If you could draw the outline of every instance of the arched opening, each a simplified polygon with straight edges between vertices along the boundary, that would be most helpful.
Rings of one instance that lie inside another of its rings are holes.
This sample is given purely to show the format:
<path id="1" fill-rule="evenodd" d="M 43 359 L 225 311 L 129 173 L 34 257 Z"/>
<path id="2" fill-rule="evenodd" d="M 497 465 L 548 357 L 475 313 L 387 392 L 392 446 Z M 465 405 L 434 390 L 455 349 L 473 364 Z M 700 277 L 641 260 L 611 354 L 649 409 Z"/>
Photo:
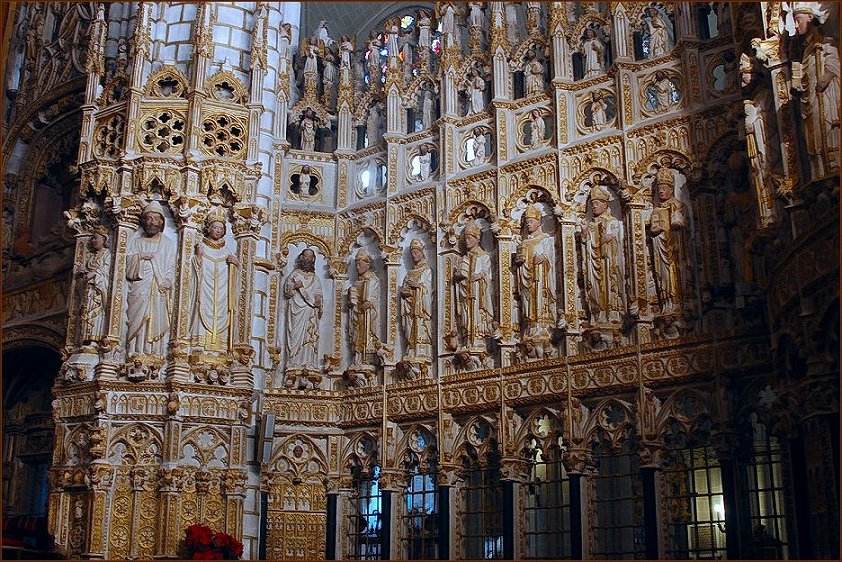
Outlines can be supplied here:
<path id="1" fill-rule="evenodd" d="M 58 353 L 52 349 L 33 345 L 4 352 L 2 360 L 3 374 L 3 544 L 43 551 L 51 547 L 47 530 L 48 476 L 53 452 L 55 427 L 52 417 L 52 387 L 61 363 Z"/>

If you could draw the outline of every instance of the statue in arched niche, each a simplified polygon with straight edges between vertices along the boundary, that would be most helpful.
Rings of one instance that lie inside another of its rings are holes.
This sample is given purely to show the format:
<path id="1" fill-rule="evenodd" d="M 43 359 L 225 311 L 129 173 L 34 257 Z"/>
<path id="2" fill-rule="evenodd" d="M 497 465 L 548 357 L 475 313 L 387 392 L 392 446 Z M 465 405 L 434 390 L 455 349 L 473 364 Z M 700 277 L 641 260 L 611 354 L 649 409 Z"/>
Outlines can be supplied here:
<path id="1" fill-rule="evenodd" d="M 315 151 L 315 145 L 318 126 L 318 118 L 313 110 L 308 108 L 305 112 L 300 123 L 300 142 L 301 150 L 310 152 Z"/>
<path id="2" fill-rule="evenodd" d="M 412 264 L 404 279 L 400 289 L 401 305 L 401 326 L 405 343 L 405 357 L 416 358 L 432 358 L 433 281 L 432 271 L 427 261 L 423 242 L 416 237 L 409 245 L 409 251 Z"/>
<path id="3" fill-rule="evenodd" d="M 648 58 L 657 58 L 667 55 L 672 47 L 673 42 L 673 32 L 671 23 L 666 13 L 654 6 L 651 6 L 646 9 L 646 15 L 644 20 L 649 36 L 649 49 Z"/>
<path id="4" fill-rule="evenodd" d="M 463 231 L 464 251 L 453 277 L 456 291 L 457 323 L 461 341 L 468 349 L 486 349 L 485 340 L 496 332 L 493 308 L 492 268 L 491 257 L 480 245 L 482 235 L 481 226 L 474 221 L 465 226 Z"/>
<path id="5" fill-rule="evenodd" d="M 538 95 L 544 92 L 544 67 L 538 57 L 537 50 L 533 47 L 529 51 L 527 55 L 527 60 L 524 66 L 526 96 Z"/>
<path id="6" fill-rule="evenodd" d="M 795 32 L 802 41 L 801 60 L 793 62 L 792 73 L 793 88 L 801 92 L 801 115 L 804 121 L 808 155 L 813 179 L 821 178 L 839 169 L 840 129 L 839 107 L 840 103 L 840 63 L 838 47 L 823 35 L 821 24 L 827 20 L 828 11 L 823 9 L 819 2 L 794 2 L 792 6 Z"/>
<path id="7" fill-rule="evenodd" d="M 625 283 L 625 272 L 623 256 L 623 224 L 612 213 L 609 202 L 614 198 L 606 185 L 597 184 L 592 187 L 589 195 L 592 211 L 592 218 L 582 224 L 581 228 L 586 298 L 590 314 L 590 322 L 591 326 L 619 325 L 626 310 Z"/>
<path id="8" fill-rule="evenodd" d="M 127 305 L 127 349 L 130 356 L 134 354 L 164 356 L 170 327 L 172 289 L 175 272 L 177 253 L 175 242 L 164 235 L 165 217 L 163 208 L 159 202 L 153 200 L 144 209 L 141 216 L 141 227 L 129 239 L 126 252 L 126 278 L 128 282 Z"/>
<path id="9" fill-rule="evenodd" d="M 687 234 L 690 224 L 690 219 L 686 205 L 675 196 L 675 187 L 676 179 L 672 170 L 663 166 L 657 170 L 655 181 L 659 205 L 653 209 L 648 226 L 648 234 L 651 240 L 654 277 L 657 295 L 662 315 L 681 311 L 686 297 L 685 288 L 688 282 L 688 247 Z"/>
<path id="10" fill-rule="evenodd" d="M 196 344 L 208 351 L 221 352 L 232 348 L 234 308 L 236 304 L 236 288 L 237 282 L 235 273 L 240 266 L 235 249 L 227 244 L 225 238 L 226 228 L 226 218 L 222 206 L 217 208 L 207 216 L 204 237 L 196 246 L 196 252 L 192 259 L 194 278 L 191 323 L 191 337 Z"/>
<path id="11" fill-rule="evenodd" d="M 380 289 L 380 282 L 372 267 L 372 258 L 363 248 L 357 252 L 354 261 L 358 279 L 349 288 L 347 293 L 349 314 L 348 319 L 348 329 L 352 355 L 352 366 L 372 365 L 374 357 L 377 353 L 380 340 L 379 335 Z"/>
<path id="12" fill-rule="evenodd" d="M 286 301 L 284 340 L 286 361 L 285 380 L 286 385 L 294 384 L 299 376 L 303 376 L 309 381 L 316 377 L 320 380 L 319 349 L 319 340 L 320 336 L 319 323 L 323 313 L 323 292 L 321 280 L 316 272 L 316 253 L 310 248 L 305 248 L 297 257 L 294 270 L 287 276 L 283 283 L 283 295 Z"/>
<path id="13" fill-rule="evenodd" d="M 520 307 L 520 324 L 522 337 L 537 342 L 549 342 L 551 334 L 557 323 L 556 263 L 555 238 L 542 230 L 542 209 L 538 205 L 530 204 L 523 213 L 523 223 L 525 234 L 513 258 L 515 269 L 518 299 Z M 544 353 L 550 351 L 545 347 Z"/>
<path id="14" fill-rule="evenodd" d="M 107 327 L 106 304 L 110 288 L 112 256 L 107 244 L 108 230 L 101 225 L 97 225 L 93 230 L 89 243 L 89 251 L 78 273 L 83 288 L 80 314 L 81 326 L 80 341 L 85 344 L 98 341 L 105 337 Z"/>
<path id="15" fill-rule="evenodd" d="M 598 35 L 594 28 L 588 27 L 585 31 L 581 41 L 580 50 L 583 56 L 584 74 L 584 78 L 591 78 L 604 73 L 605 69 L 605 59 L 606 45 Z"/>

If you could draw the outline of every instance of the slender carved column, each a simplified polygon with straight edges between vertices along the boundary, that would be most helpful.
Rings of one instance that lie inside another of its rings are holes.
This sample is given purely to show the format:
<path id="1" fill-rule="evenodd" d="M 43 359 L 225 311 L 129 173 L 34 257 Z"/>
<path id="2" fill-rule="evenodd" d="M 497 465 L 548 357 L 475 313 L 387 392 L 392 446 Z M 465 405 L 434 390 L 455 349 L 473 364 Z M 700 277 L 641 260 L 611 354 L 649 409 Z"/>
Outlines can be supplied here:
<path id="1" fill-rule="evenodd" d="M 630 254 L 631 259 L 626 268 L 628 281 L 627 290 L 630 315 L 635 318 L 634 331 L 638 342 L 642 344 L 651 341 L 652 317 L 652 311 L 649 305 L 647 274 L 646 247 L 646 228 L 644 216 L 645 204 L 641 201 L 631 201 L 624 216 L 624 224 L 626 235 L 630 240 L 631 250 Z"/>
<path id="2" fill-rule="evenodd" d="M 577 296 L 576 275 L 574 274 L 576 265 L 576 229 L 579 219 L 570 213 L 566 213 L 558 218 L 558 235 L 561 240 L 562 259 L 559 260 L 564 273 L 562 285 L 559 289 L 559 297 L 557 314 L 559 319 L 558 326 L 563 326 L 565 336 L 564 340 L 565 346 L 562 352 L 571 355 L 576 354 L 578 350 L 577 336 L 580 330 L 576 302 Z"/>
<path id="3" fill-rule="evenodd" d="M 383 375 L 383 385 L 396 381 L 391 380 L 395 362 L 395 357 L 400 337 L 398 329 L 400 321 L 399 316 L 398 278 L 401 262 L 401 253 L 399 247 L 393 252 L 385 253 L 384 260 L 385 280 L 387 284 L 386 316 L 388 320 L 385 334 L 386 354 L 382 359 L 384 368 Z"/>
<path id="4" fill-rule="evenodd" d="M 206 509 L 207 497 L 210 491 L 213 477 L 211 473 L 205 470 L 195 472 L 195 483 L 198 508 L 197 513 L 197 521 L 203 523 L 206 521 L 207 516 Z"/>
<path id="5" fill-rule="evenodd" d="M 88 555 L 92 558 L 105 558 L 106 549 L 105 532 L 106 528 L 104 524 L 105 519 L 109 492 L 113 476 L 113 468 L 102 463 L 91 466 L 89 474 L 92 499 L 91 522 L 88 544 Z"/>
<path id="6" fill-rule="evenodd" d="M 518 336 L 515 331 L 512 313 L 514 309 L 513 284 L 513 275 L 511 270 L 512 258 L 517 252 L 517 244 L 510 224 L 504 224 L 499 232 L 495 233 L 499 253 L 498 270 L 500 300 L 498 304 L 500 315 L 500 331 L 502 338 L 498 343 L 501 356 L 501 367 L 507 367 L 513 363 Z"/>
<path id="7" fill-rule="evenodd" d="M 337 505 L 337 528 L 336 549 L 335 554 L 337 560 L 346 559 L 349 553 L 350 547 L 348 540 L 348 530 L 350 509 L 352 511 L 355 492 L 353 485 L 353 480 L 348 476 L 343 476 L 340 480 L 340 486 L 338 490 Z"/>
<path id="8" fill-rule="evenodd" d="M 399 177 L 398 170 L 404 169 L 405 165 L 403 161 L 403 155 L 404 151 L 399 149 L 398 140 L 397 135 L 386 135 L 384 137 L 387 144 L 388 163 L 387 184 L 387 193 L 390 195 L 396 194 L 402 183 Z"/>
<path id="9" fill-rule="evenodd" d="M 135 26 L 133 36 L 130 41 L 131 57 L 131 68 L 128 99 L 127 105 L 128 109 L 127 123 L 133 123 L 138 119 L 140 99 L 143 93 L 143 77 L 145 64 L 152 62 L 148 60 L 151 49 L 151 18 L 152 4 L 148 2 L 139 2 L 134 16 Z M 126 129 L 126 151 L 128 155 L 136 153 L 135 148 L 136 128 L 129 125 Z"/>
<path id="10" fill-rule="evenodd" d="M 72 218 L 68 222 L 69 226 L 76 231 L 75 236 L 76 240 L 75 247 L 73 272 L 71 276 L 71 285 L 67 297 L 67 308 L 70 313 L 70 320 L 67 324 L 67 329 L 65 349 L 68 354 L 78 352 L 81 345 L 80 332 L 82 320 L 76 312 L 81 310 L 81 299 L 85 298 L 83 290 L 87 281 L 79 276 L 84 272 L 80 270 L 88 253 L 88 246 L 92 233 L 83 225 L 81 220 Z M 67 212 L 66 217 L 72 212 Z"/>
<path id="11" fill-rule="evenodd" d="M 178 523 L 178 510 L 179 504 L 178 499 L 181 492 L 183 474 L 183 470 L 178 468 L 163 468 L 161 473 L 159 492 L 159 515 L 160 525 L 158 529 L 157 546 L 158 555 L 171 557 L 176 555 L 177 544 L 181 537 L 181 529 Z"/>
<path id="12" fill-rule="evenodd" d="M 238 257 L 242 265 L 239 269 L 240 276 L 236 318 L 230 319 L 234 324 L 234 336 L 233 340 L 236 362 L 232 369 L 232 383 L 251 388 L 255 385 L 250 367 L 254 352 L 251 343 L 251 297 L 254 285 L 254 261 L 257 254 L 257 246 L 259 234 L 268 217 L 264 208 L 254 204 L 237 204 L 234 209 L 234 225 L 233 229 L 239 253 Z M 247 176 L 246 180 L 256 185 L 257 181 L 257 174 Z"/>
<path id="13" fill-rule="evenodd" d="M 244 470 L 240 469 L 229 469 L 225 471 L 223 486 L 223 490 L 225 498 L 225 532 L 233 536 L 238 537 L 242 537 L 243 515 L 243 506 L 245 495 L 246 474 Z"/>
<path id="14" fill-rule="evenodd" d="M 529 479 L 529 464 L 520 454 L 516 435 L 518 429 L 525 421 L 511 408 L 503 405 L 501 409 L 501 448 L 503 454 L 500 461 L 500 467 L 503 496 L 503 559 L 520 559 L 519 539 L 521 532 L 519 515 L 522 511 L 519 489 L 522 484 Z"/>

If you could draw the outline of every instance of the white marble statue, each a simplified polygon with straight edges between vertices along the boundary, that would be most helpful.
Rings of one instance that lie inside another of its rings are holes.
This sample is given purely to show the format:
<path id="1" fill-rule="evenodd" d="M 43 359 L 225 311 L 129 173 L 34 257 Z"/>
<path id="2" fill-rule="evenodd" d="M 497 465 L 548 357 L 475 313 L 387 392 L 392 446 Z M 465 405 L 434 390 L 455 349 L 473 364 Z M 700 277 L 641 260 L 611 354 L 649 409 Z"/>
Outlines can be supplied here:
<path id="1" fill-rule="evenodd" d="M 655 74 L 655 79 L 651 87 L 654 91 L 655 109 L 666 110 L 670 108 L 674 103 L 674 98 L 675 86 L 665 71 L 659 70 Z"/>
<path id="2" fill-rule="evenodd" d="M 372 268 L 372 258 L 361 248 L 355 256 L 355 265 L 357 273 L 357 280 L 349 288 L 347 293 L 349 310 L 348 327 L 352 353 L 352 366 L 372 365 L 373 356 L 377 353 L 379 342 L 378 327 L 380 307 L 380 283 Z"/>
<path id="3" fill-rule="evenodd" d="M 602 185 L 595 185 L 590 192 L 592 219 L 584 223 L 581 227 L 586 298 L 590 312 L 590 323 L 594 325 L 619 324 L 626 307 L 625 290 L 625 276 L 623 256 L 623 226 L 620 220 L 613 216 L 609 204 L 612 196 L 608 188 Z"/>
<path id="4" fill-rule="evenodd" d="M 382 45 L 378 33 L 374 30 L 372 30 L 367 43 L 368 54 L 366 64 L 370 78 L 370 85 L 374 87 L 380 84 L 381 67 L 380 52 Z"/>
<path id="5" fill-rule="evenodd" d="M 241 267 L 234 248 L 229 246 L 225 239 L 226 223 L 223 209 L 218 207 L 208 217 L 206 221 L 205 236 L 196 246 L 194 255 L 191 261 L 193 270 L 192 301 L 192 310 L 190 324 L 191 343 L 201 347 L 208 351 L 218 352 L 230 350 L 232 346 L 234 308 L 236 304 L 237 268 Z"/>
<path id="6" fill-rule="evenodd" d="M 97 342 L 107 335 L 107 325 L 106 304 L 110 287 L 112 256 L 106 244 L 108 232 L 101 225 L 94 230 L 89 242 L 89 251 L 82 264 L 78 273 L 82 287 L 82 295 L 80 315 L 81 327 L 80 339 L 82 343 Z"/>
<path id="7" fill-rule="evenodd" d="M 546 132 L 545 120 L 539 109 L 533 109 L 530 113 L 530 146 L 535 149 L 543 143 Z"/>
<path id="8" fill-rule="evenodd" d="M 345 69 L 351 69 L 351 63 L 352 55 L 355 49 L 355 47 L 349 35 L 343 34 L 340 38 L 339 46 L 340 58 L 340 68 Z"/>
<path id="9" fill-rule="evenodd" d="M 421 101 L 422 130 L 429 130 L 432 126 L 435 119 L 435 96 L 433 90 L 433 86 L 426 82 L 420 93 Z"/>
<path id="10" fill-rule="evenodd" d="M 382 119 L 380 105 L 377 101 L 371 105 L 366 122 L 366 134 L 368 141 L 367 146 L 369 147 L 378 145 L 382 138 L 381 131 Z"/>
<path id="11" fill-rule="evenodd" d="M 457 323 L 462 342 L 468 349 L 486 349 L 485 339 L 495 333 L 493 307 L 492 267 L 490 255 L 480 246 L 481 228 L 473 221 L 465 226 L 463 233 L 465 251 L 453 276 L 456 287 Z"/>
<path id="12" fill-rule="evenodd" d="M 429 180 L 431 173 L 431 168 L 432 154 L 426 145 L 422 145 L 419 149 L 419 179 L 422 181 Z"/>
<path id="13" fill-rule="evenodd" d="M 479 166 L 485 163 L 486 159 L 486 136 L 484 132 L 481 128 L 475 128 L 473 131 L 473 137 L 469 142 L 473 143 L 474 158 L 471 162 L 473 166 Z"/>
<path id="14" fill-rule="evenodd" d="M 314 112 L 308 108 L 305 113 L 300 124 L 300 134 L 301 150 L 310 152 L 315 151 L 316 129 L 316 118 Z"/>
<path id="15" fill-rule="evenodd" d="M 645 21 L 649 35 L 649 58 L 657 58 L 667 55 L 671 47 L 671 25 L 667 17 L 654 7 L 647 8 L 647 17 Z"/>
<path id="16" fill-rule="evenodd" d="M 437 16 L 440 22 L 442 37 L 446 47 L 459 46 L 459 31 L 456 24 L 457 10 L 454 2 L 442 2 L 436 4 Z"/>
<path id="17" fill-rule="evenodd" d="M 129 355 L 135 354 L 164 356 L 166 352 L 166 342 L 170 327 L 172 290 L 176 267 L 177 251 L 175 242 L 164 235 L 165 217 L 162 206 L 155 200 L 144 207 L 141 218 L 141 228 L 132 234 L 128 241 L 126 253 L 126 278 L 128 282 L 128 290 L 126 299 L 128 320 L 126 346 Z"/>
<path id="18" fill-rule="evenodd" d="M 524 70 L 526 95 L 529 96 L 540 94 L 544 92 L 544 69 L 543 65 L 538 59 L 537 53 L 531 49 L 529 60 L 525 66 Z"/>
<path id="19" fill-rule="evenodd" d="M 394 18 L 386 24 L 387 37 L 386 42 L 387 40 L 386 46 L 389 58 L 397 58 L 400 48 L 399 44 L 400 36 L 400 23 L 398 18 Z"/>
<path id="20" fill-rule="evenodd" d="M 325 51 L 324 61 L 323 76 L 322 80 L 323 86 L 323 91 L 325 96 L 330 96 L 336 83 L 337 78 L 336 55 L 329 49 Z"/>
<path id="21" fill-rule="evenodd" d="M 319 340 L 320 336 L 319 323 L 323 313 L 323 294 L 322 283 L 315 271 L 316 255 L 312 249 L 306 248 L 299 255 L 296 261 L 295 268 L 286 278 L 283 283 L 283 296 L 287 300 L 284 331 L 284 351 L 286 359 L 286 371 L 307 370 L 318 371 L 320 367 L 319 358 Z"/>
<path id="22" fill-rule="evenodd" d="M 466 115 L 471 115 L 479 113 L 483 111 L 485 107 L 485 94 L 486 82 L 480 74 L 478 69 L 472 67 L 466 85 L 466 90 L 469 100 L 466 110 Z"/>
<path id="23" fill-rule="evenodd" d="M 401 303 L 401 324 L 405 345 L 405 356 L 413 358 L 423 357 L 428 358 L 432 357 L 432 350 L 433 334 L 432 329 L 433 307 L 433 282 L 432 271 L 427 262 L 423 242 L 418 239 L 413 239 L 409 246 L 412 265 L 404 278 L 400 291 Z"/>
<path id="24" fill-rule="evenodd" d="M 606 116 L 607 105 L 604 99 L 604 96 L 602 92 L 594 92 L 592 95 L 591 111 L 592 119 L 592 128 L 595 133 L 605 127 L 607 123 L 607 114 Z"/>
<path id="25" fill-rule="evenodd" d="M 523 213 L 523 220 L 526 233 L 513 258 L 516 269 L 515 273 L 520 311 L 521 332 L 524 337 L 548 340 L 552 329 L 556 326 L 556 275 L 555 238 L 541 229 L 541 208 L 530 204 Z"/>
<path id="26" fill-rule="evenodd" d="M 330 38 L 328 30 L 328 25 L 326 20 L 321 20 L 316 31 L 315 35 L 319 40 L 323 42 L 326 47 L 331 47 L 334 42 L 332 38 Z"/>
<path id="27" fill-rule="evenodd" d="M 584 78 L 591 78 L 604 73 L 604 67 L 605 45 L 597 36 L 593 29 L 589 28 L 586 31 L 580 48 L 583 55 L 584 65 Z"/>
<path id="28" fill-rule="evenodd" d="M 417 23 L 418 31 L 418 43 L 419 49 L 426 51 L 430 50 L 432 46 L 431 30 L 432 22 L 430 13 L 426 10 L 421 10 L 419 11 Z"/>

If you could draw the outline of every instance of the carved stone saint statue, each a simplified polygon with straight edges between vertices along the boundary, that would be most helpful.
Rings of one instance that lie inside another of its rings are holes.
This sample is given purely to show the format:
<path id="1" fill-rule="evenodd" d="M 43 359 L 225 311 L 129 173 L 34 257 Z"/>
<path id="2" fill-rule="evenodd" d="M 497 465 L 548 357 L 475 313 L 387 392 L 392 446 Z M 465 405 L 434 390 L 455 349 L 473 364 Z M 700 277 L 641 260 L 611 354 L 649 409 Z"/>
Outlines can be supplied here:
<path id="1" fill-rule="evenodd" d="M 236 270 L 241 266 L 235 250 L 225 241 L 226 219 L 222 206 L 217 208 L 207 216 L 204 237 L 196 246 L 195 254 L 191 260 L 194 277 L 190 331 L 192 343 L 212 352 L 220 352 L 230 350 L 233 346 L 233 320 L 237 303 L 236 294 L 237 281 Z"/>
<path id="2" fill-rule="evenodd" d="M 689 225 L 689 218 L 686 206 L 674 196 L 674 187 L 675 177 L 669 168 L 659 168 L 655 181 L 660 205 L 653 210 L 649 222 L 648 234 L 651 238 L 653 251 L 653 265 L 657 296 L 661 306 L 661 313 L 666 314 L 681 311 L 684 297 L 684 288 L 686 281 L 687 249 L 686 230 Z"/>
<path id="3" fill-rule="evenodd" d="M 127 351 L 129 355 L 138 354 L 163 356 L 166 349 L 165 345 L 170 326 L 172 284 L 174 279 L 177 254 L 175 242 L 163 235 L 165 222 L 163 208 L 157 201 L 152 201 L 144 208 L 141 218 L 141 228 L 130 236 L 127 246 L 126 265 L 126 277 L 128 282 L 127 305 L 128 326 L 127 331 Z"/>
<path id="4" fill-rule="evenodd" d="M 527 96 L 537 95 L 543 93 L 544 89 L 544 68 L 542 64 L 538 59 L 537 53 L 533 48 L 529 53 L 529 59 L 524 66 L 525 83 Z"/>
<path id="5" fill-rule="evenodd" d="M 323 294 L 322 283 L 315 271 L 316 255 L 312 249 L 306 248 L 299 255 L 296 261 L 295 268 L 286 278 L 283 283 L 283 294 L 287 301 L 285 319 L 285 342 L 286 370 L 288 380 L 291 375 L 297 375 L 299 371 L 319 371 L 319 322 L 323 312 Z"/>
<path id="6" fill-rule="evenodd" d="M 81 323 L 81 341 L 85 344 L 98 341 L 106 335 L 106 301 L 110 286 L 110 272 L 112 260 L 110 252 L 106 245 L 108 232 L 103 226 L 96 226 L 89 242 L 89 252 L 79 271 L 80 283 L 83 287 L 82 294 L 80 317 Z"/>
<path id="7" fill-rule="evenodd" d="M 839 169 L 840 130 L 839 106 L 840 102 L 840 61 L 838 47 L 824 37 L 817 23 L 824 23 L 829 15 L 818 2 L 794 2 L 795 31 L 803 40 L 802 60 L 793 64 L 793 86 L 802 92 L 801 114 L 804 121 L 808 155 L 810 162 L 812 179 L 819 179 Z"/>
<path id="8" fill-rule="evenodd" d="M 453 277 L 455 283 L 457 310 L 457 321 L 461 338 L 465 346 L 472 349 L 485 349 L 485 339 L 495 332 L 492 298 L 492 275 L 490 255 L 480 246 L 481 232 L 480 227 L 475 223 L 470 223 L 463 229 L 465 252 Z"/>
<path id="9" fill-rule="evenodd" d="M 421 240 L 415 239 L 410 243 L 410 254 L 413 265 L 407 273 L 400 290 L 401 302 L 402 328 L 406 346 L 406 356 L 428 358 L 432 357 L 432 330 L 431 325 L 433 312 L 432 287 L 432 271 L 427 262 L 424 252 L 424 246 Z"/>
<path id="10" fill-rule="evenodd" d="M 623 233 L 621 221 L 612 215 L 609 205 L 611 194 L 605 186 L 597 185 L 591 189 L 590 196 L 593 218 L 581 227 L 584 265 L 586 297 L 591 316 L 590 321 L 592 325 L 619 324 L 626 305 L 625 292 L 625 278 L 623 258 Z"/>
<path id="11" fill-rule="evenodd" d="M 377 346 L 379 342 L 378 329 L 378 316 L 380 301 L 380 282 L 371 268 L 371 257 L 361 248 L 355 258 L 355 262 L 358 278 L 348 289 L 348 300 L 349 314 L 348 323 L 352 354 L 352 366 L 371 365 L 373 357 L 377 352 Z"/>
<path id="12" fill-rule="evenodd" d="M 524 212 L 523 217 L 526 234 L 514 256 L 515 272 L 520 309 L 520 317 L 521 331 L 524 337 L 545 341 L 549 338 L 551 331 L 556 326 L 556 305 L 555 246 L 553 237 L 541 230 L 541 209 L 534 205 L 529 205 Z"/>
<path id="13" fill-rule="evenodd" d="M 311 109 L 307 109 L 300 123 L 301 151 L 315 151 L 316 130 L 317 128 L 316 118 L 314 113 Z"/>

